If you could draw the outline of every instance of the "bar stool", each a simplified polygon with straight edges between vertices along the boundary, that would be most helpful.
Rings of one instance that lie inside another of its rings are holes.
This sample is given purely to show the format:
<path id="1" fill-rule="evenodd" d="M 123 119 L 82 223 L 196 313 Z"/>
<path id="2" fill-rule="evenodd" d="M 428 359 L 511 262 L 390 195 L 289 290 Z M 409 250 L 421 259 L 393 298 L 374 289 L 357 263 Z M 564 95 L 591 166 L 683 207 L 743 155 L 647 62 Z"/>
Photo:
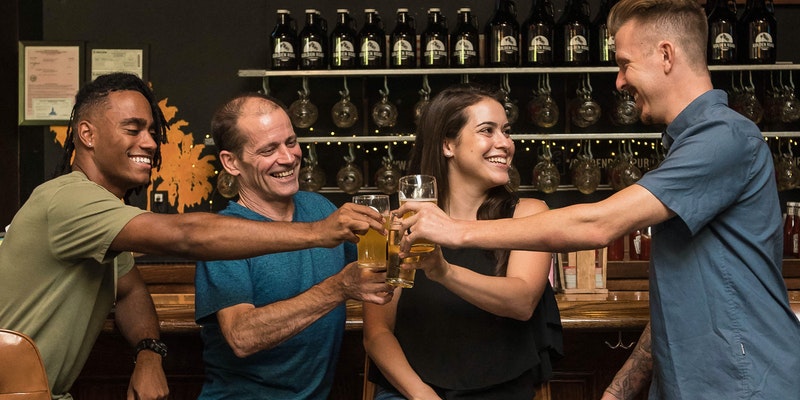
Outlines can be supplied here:
<path id="1" fill-rule="evenodd" d="M 31 338 L 22 333 L 4 329 L 0 329 L 0 400 L 50 400 L 51 398 L 46 372 L 38 349 Z"/>

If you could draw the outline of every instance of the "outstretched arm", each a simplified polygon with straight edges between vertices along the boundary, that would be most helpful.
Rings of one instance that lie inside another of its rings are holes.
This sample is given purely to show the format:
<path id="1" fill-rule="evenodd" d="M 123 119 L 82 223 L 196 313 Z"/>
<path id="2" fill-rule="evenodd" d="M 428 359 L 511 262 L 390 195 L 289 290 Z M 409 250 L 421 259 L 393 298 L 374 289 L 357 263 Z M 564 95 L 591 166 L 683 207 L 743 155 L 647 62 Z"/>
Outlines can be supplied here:
<path id="1" fill-rule="evenodd" d="M 426 239 L 446 247 L 454 248 L 467 247 L 558 252 L 600 248 L 605 246 L 618 237 L 634 229 L 650 226 L 676 215 L 645 188 L 634 184 L 597 203 L 579 204 L 547 211 L 521 218 L 473 221 L 453 220 L 435 205 L 418 202 L 407 202 L 393 213 L 398 216 L 414 210 L 416 214 L 402 220 L 402 229 L 410 229 L 410 233 L 404 236 L 401 245 L 402 251 L 407 251 L 415 240 Z"/>
<path id="2" fill-rule="evenodd" d="M 115 324 L 133 348 L 141 339 L 152 338 L 159 338 L 159 325 L 152 299 L 138 270 L 135 266 L 126 274 L 119 278 L 117 288 L 118 292 L 115 310 Z M 137 356 L 134 370 L 130 380 L 127 397 L 129 400 L 138 399 L 166 399 L 169 393 L 166 378 L 163 370 L 161 356 L 154 352 L 143 349 Z"/>
<path id="3" fill-rule="evenodd" d="M 128 251 L 158 255 L 170 255 L 199 260 L 242 259 L 264 254 L 316 247 L 333 247 L 345 241 L 357 242 L 357 233 L 365 233 L 369 228 L 384 233 L 383 218 L 378 212 L 366 206 L 347 203 L 323 220 L 310 223 L 286 222 L 271 222 L 267 223 L 238 218 L 206 213 L 163 214 L 145 213 L 132 218 L 115 238 L 111 245 L 111 250 Z"/>
<path id="4" fill-rule="evenodd" d="M 628 400 L 632 399 L 643 390 L 646 385 L 651 381 L 653 367 L 650 324 L 648 323 L 631 355 L 615 376 L 612 382 L 605 391 L 601 400 Z"/>
<path id="5" fill-rule="evenodd" d="M 347 299 L 354 299 L 383 305 L 391 299 L 393 288 L 385 283 L 385 273 L 357 267 L 357 261 L 349 264 L 341 271 L 295 297 L 256 308 L 253 304 L 239 304 L 217 311 L 217 317 L 221 330 L 227 342 L 238 357 L 246 357 L 259 351 L 272 348 L 295 335 L 329 312 Z"/>

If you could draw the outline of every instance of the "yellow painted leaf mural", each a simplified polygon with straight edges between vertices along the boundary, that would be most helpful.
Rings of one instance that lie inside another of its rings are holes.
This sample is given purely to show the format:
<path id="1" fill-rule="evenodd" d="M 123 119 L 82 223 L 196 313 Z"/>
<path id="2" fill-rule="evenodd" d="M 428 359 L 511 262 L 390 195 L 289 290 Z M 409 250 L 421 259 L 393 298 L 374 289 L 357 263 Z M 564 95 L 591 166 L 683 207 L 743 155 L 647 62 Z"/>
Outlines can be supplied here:
<path id="1" fill-rule="evenodd" d="M 167 133 L 167 143 L 161 145 L 162 164 L 159 170 L 152 169 L 151 184 L 148 188 L 147 203 L 147 209 L 152 209 L 150 192 L 155 191 L 165 191 L 167 195 L 166 202 L 180 214 L 187 208 L 199 205 L 211 195 L 213 188 L 210 180 L 215 177 L 215 168 L 213 164 L 216 156 L 202 154 L 206 146 L 202 144 L 195 144 L 192 133 L 183 131 L 190 125 L 187 121 L 175 118 L 179 111 L 176 106 L 167 105 L 168 99 L 163 99 L 158 103 L 170 127 Z M 54 135 L 54 140 L 62 146 L 66 139 L 67 126 L 51 126 L 50 130 Z"/>
<path id="2" fill-rule="evenodd" d="M 167 191 L 167 202 L 180 213 L 189 207 L 198 205 L 212 193 L 213 187 L 209 179 L 215 176 L 215 168 L 213 164 L 215 157 L 211 155 L 202 156 L 205 144 L 194 144 L 192 132 L 184 133 L 182 129 L 190 124 L 184 120 L 176 120 L 177 107 L 167 105 L 168 99 L 164 99 L 159 102 L 159 106 L 170 125 L 167 135 L 167 143 L 161 146 L 162 163 L 160 170 L 153 170 L 149 191 Z M 152 205 L 148 204 L 148 210 Z"/>

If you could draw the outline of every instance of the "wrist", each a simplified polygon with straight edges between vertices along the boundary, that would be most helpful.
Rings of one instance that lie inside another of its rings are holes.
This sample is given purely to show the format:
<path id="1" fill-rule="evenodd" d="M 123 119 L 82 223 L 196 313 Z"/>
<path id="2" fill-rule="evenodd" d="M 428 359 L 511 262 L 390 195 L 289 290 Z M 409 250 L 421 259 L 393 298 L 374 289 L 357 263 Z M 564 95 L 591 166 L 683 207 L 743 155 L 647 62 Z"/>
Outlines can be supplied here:
<path id="1" fill-rule="evenodd" d="M 156 355 L 161 357 L 161 359 L 165 358 L 167 354 L 167 346 L 160 339 L 146 338 L 138 342 L 135 348 L 134 353 L 134 363 L 136 363 L 140 356 L 140 355 L 147 354 L 148 356 L 152 355 Z"/>

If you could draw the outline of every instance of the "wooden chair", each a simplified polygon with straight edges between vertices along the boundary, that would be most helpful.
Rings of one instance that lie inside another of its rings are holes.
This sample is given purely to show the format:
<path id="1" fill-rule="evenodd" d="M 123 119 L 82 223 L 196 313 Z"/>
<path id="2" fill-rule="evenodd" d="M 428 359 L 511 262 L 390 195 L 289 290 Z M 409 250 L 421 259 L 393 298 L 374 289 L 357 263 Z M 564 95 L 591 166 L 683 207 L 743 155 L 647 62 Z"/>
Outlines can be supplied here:
<path id="1" fill-rule="evenodd" d="M 365 355 L 364 371 L 364 375 L 362 393 L 362 400 L 373 400 L 375 391 L 375 384 L 368 380 L 368 374 L 370 366 L 370 360 L 368 355 Z"/>
<path id="2" fill-rule="evenodd" d="M 49 387 L 44 365 L 37 347 L 31 338 L 21 333 L 0 328 L 0 400 L 51 400 Z"/>

